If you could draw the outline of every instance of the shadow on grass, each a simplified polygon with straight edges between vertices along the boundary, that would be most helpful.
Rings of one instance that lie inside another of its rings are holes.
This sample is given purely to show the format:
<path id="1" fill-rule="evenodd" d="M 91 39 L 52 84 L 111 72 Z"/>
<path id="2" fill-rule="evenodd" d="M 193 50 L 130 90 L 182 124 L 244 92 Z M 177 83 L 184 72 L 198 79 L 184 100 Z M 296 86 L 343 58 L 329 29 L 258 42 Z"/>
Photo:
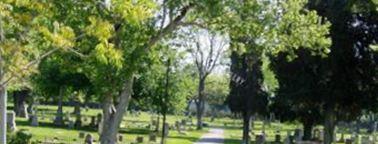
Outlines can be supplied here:
<path id="1" fill-rule="evenodd" d="M 236 139 L 226 138 L 225 140 L 224 138 L 224 143 L 231 144 L 240 144 L 242 141 L 240 139 Z"/>
<path id="2" fill-rule="evenodd" d="M 168 138 L 180 139 L 184 139 L 192 142 L 196 142 L 200 139 L 198 137 L 184 136 L 168 136 Z"/>
<path id="3" fill-rule="evenodd" d="M 84 126 L 79 128 L 69 129 L 67 125 L 59 126 L 56 125 L 52 123 L 46 122 L 39 122 L 39 126 L 36 127 L 49 128 L 59 129 L 70 130 L 75 130 L 91 132 L 96 132 L 98 131 L 94 128 L 89 126 Z M 32 126 L 29 124 L 31 123 L 26 120 L 16 120 L 16 124 L 22 126 Z"/>
<path id="4" fill-rule="evenodd" d="M 149 129 L 135 128 L 126 128 L 128 129 L 123 128 L 119 130 L 119 133 L 132 134 L 144 135 L 148 135 L 150 132 L 150 130 Z"/>

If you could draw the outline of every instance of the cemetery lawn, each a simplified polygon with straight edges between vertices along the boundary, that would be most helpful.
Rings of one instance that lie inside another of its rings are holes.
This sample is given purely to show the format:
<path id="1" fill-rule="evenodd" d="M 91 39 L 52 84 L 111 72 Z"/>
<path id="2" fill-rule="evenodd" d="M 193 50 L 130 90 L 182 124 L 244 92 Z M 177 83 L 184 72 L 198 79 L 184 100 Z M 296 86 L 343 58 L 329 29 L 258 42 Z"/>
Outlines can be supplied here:
<path id="1" fill-rule="evenodd" d="M 48 141 L 53 141 L 54 139 L 58 139 L 58 141 L 69 144 L 81 143 L 85 140 L 79 137 L 80 132 L 88 133 L 92 134 L 95 138 L 95 140 L 98 140 L 98 134 L 96 128 L 89 126 L 91 116 L 95 116 L 99 113 L 101 113 L 101 109 L 87 109 L 89 110 L 82 109 L 82 119 L 87 119 L 83 121 L 83 127 L 80 128 L 70 129 L 66 126 L 56 126 L 52 123 L 58 106 L 40 105 L 37 112 L 38 117 L 39 121 L 39 126 L 36 127 L 30 126 L 30 124 L 26 118 L 16 118 L 16 124 L 18 130 L 22 129 L 26 129 L 33 135 L 32 140 L 35 141 L 39 141 L 43 142 Z M 149 134 L 152 130 L 147 127 L 151 121 L 151 117 L 147 112 L 143 112 L 138 116 L 130 116 L 129 114 L 125 116 L 123 121 L 121 125 L 120 133 L 123 137 L 125 143 L 136 142 L 136 137 L 140 136 L 144 137 L 144 141 L 148 143 Z M 193 130 L 188 130 L 181 134 L 176 131 L 178 130 L 170 130 L 169 135 L 167 141 L 168 144 L 191 144 L 196 141 L 200 139 L 200 137 L 208 131 L 208 128 L 204 128 L 204 129 L 200 131 L 194 130 L 195 126 L 192 127 Z M 183 116 L 167 115 L 167 122 L 170 124 L 174 124 L 175 122 L 184 118 Z M 64 106 L 63 109 L 64 113 L 68 115 L 68 113 L 73 112 L 73 107 Z M 7 110 L 11 110 L 12 107 L 11 103 Z M 72 115 L 70 116 L 64 116 L 69 117 L 72 119 L 76 118 Z M 156 143 L 160 143 L 158 136 Z M 195 122 L 193 118 L 193 124 Z"/>

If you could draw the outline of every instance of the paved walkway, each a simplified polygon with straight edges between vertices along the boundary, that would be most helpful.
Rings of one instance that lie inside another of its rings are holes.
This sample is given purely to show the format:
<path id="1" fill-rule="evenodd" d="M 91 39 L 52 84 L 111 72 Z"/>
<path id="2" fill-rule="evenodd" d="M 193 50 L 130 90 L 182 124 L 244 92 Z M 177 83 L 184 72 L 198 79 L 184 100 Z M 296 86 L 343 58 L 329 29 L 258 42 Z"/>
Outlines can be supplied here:
<path id="1" fill-rule="evenodd" d="M 204 134 L 199 141 L 194 143 L 195 144 L 223 144 L 224 140 L 224 136 L 223 133 L 224 133 L 223 129 L 222 129 L 212 128 L 214 129 L 210 129 L 208 133 Z"/>

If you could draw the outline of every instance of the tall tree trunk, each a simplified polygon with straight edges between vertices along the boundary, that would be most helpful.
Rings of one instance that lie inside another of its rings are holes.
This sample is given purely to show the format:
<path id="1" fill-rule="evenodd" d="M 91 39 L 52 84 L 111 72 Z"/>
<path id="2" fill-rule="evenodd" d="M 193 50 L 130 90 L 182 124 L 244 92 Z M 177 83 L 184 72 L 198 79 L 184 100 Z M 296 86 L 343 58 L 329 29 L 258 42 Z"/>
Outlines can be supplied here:
<path id="1" fill-rule="evenodd" d="M 325 112 L 324 130 L 324 144 L 332 144 L 332 143 L 334 139 L 334 133 L 336 118 L 334 108 L 331 106 L 327 106 Z"/>
<path id="2" fill-rule="evenodd" d="M 103 117 L 101 125 L 102 129 L 100 132 L 100 140 L 101 144 L 116 144 L 117 140 L 117 136 L 119 127 L 122 121 L 124 115 L 127 109 L 131 96 L 132 92 L 133 78 L 132 76 L 129 76 L 126 81 L 122 91 L 118 98 L 119 98 L 118 104 L 114 107 L 114 102 L 111 95 L 106 96 L 102 104 L 103 110 Z"/>
<path id="3" fill-rule="evenodd" d="M 250 112 L 243 112 L 243 133 L 242 144 L 249 144 L 250 142 L 250 138 L 249 134 L 250 130 L 250 124 L 251 116 Z"/>
<path id="4" fill-rule="evenodd" d="M 0 51 L 0 91 L 0 131 L 0 144 L 6 144 L 6 123 L 7 117 L 6 119 L 7 103 L 7 91 L 6 84 L 3 84 L 4 76 L 5 75 L 4 72 L 3 59 L 2 54 L 3 56 L 1 49 Z M 5 42 L 5 37 L 3 27 L 2 16 L 0 13 L 0 45 L 4 40 Z M 2 47 L 0 47 L 1 48 L 2 50 Z"/>
<path id="5" fill-rule="evenodd" d="M 6 144 L 6 138 L 7 126 L 6 122 L 7 118 L 6 116 L 7 106 L 7 95 L 6 86 L 2 85 L 0 85 L 0 116 L 1 114 L 0 121 L 0 144 Z"/>
<path id="6" fill-rule="evenodd" d="M 81 118 L 81 111 L 80 102 L 76 101 L 75 103 L 74 112 L 73 112 L 76 117 L 75 123 L 75 127 L 77 128 L 81 127 L 82 123 Z"/>
<path id="7" fill-rule="evenodd" d="M 163 114 L 163 120 L 162 125 L 163 125 L 162 129 L 162 133 L 161 144 L 165 144 L 166 138 L 165 134 L 167 129 L 166 129 L 165 125 L 166 121 L 166 112 L 163 112 L 162 116 Z"/>
<path id="8" fill-rule="evenodd" d="M 13 95 L 14 101 L 14 106 L 13 108 L 16 115 L 16 116 L 24 118 L 28 118 L 28 113 L 26 107 L 26 99 L 28 96 L 29 91 L 27 90 L 22 90 L 18 91 L 14 91 Z"/>
<path id="9" fill-rule="evenodd" d="M 55 119 L 54 120 L 54 124 L 60 126 L 64 125 L 63 116 L 63 101 L 64 89 L 65 88 L 61 87 L 59 93 L 58 103 L 58 107 Z"/>
<path id="10" fill-rule="evenodd" d="M 165 97 L 161 99 L 163 120 L 163 124 L 162 133 L 161 144 L 165 144 L 166 142 L 166 135 L 165 135 L 167 130 L 165 126 L 166 120 L 166 115 L 168 107 L 167 102 L 169 98 L 169 80 L 170 64 L 170 59 L 168 59 L 167 66 L 166 75 L 165 92 Z"/>
<path id="11" fill-rule="evenodd" d="M 202 120 L 205 108 L 205 100 L 204 96 L 205 84 L 205 78 L 202 76 L 200 76 L 199 84 L 198 89 L 198 101 L 196 102 L 197 114 L 197 130 L 201 130 L 203 127 L 203 122 Z"/>
<path id="12" fill-rule="evenodd" d="M 312 136 L 312 131 L 314 124 L 312 122 L 308 121 L 309 122 L 303 122 L 303 132 L 304 130 L 303 140 L 311 140 Z"/>

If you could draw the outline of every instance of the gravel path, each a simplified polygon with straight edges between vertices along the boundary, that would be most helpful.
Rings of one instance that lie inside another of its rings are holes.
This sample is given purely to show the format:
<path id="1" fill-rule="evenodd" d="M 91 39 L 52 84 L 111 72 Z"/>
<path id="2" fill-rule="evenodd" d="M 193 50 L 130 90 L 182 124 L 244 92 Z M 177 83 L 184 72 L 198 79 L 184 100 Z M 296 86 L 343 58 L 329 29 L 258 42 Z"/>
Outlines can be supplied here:
<path id="1" fill-rule="evenodd" d="M 198 141 L 193 144 L 223 144 L 224 140 L 224 136 L 223 133 L 224 133 L 223 129 L 222 129 L 212 128 L 214 129 L 210 129 L 208 133 L 204 134 L 199 141 Z"/>

